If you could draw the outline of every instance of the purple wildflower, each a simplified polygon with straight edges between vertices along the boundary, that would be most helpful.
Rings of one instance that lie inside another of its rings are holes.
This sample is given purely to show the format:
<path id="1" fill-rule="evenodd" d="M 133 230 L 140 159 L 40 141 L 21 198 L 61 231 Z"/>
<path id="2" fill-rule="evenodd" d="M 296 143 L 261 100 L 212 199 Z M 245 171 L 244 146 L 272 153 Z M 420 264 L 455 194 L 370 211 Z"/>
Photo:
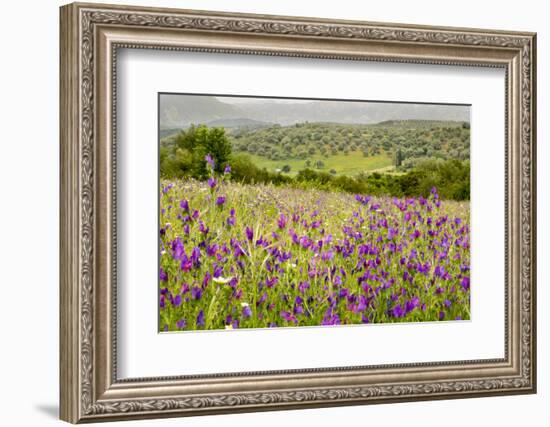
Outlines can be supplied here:
<path id="1" fill-rule="evenodd" d="M 280 315 L 284 320 L 288 322 L 292 322 L 296 323 L 297 321 L 296 317 L 294 315 L 287 311 L 282 311 L 281 310 Z"/>
<path id="2" fill-rule="evenodd" d="M 215 164 L 214 160 L 210 154 L 208 154 L 205 156 L 205 160 L 211 169 L 214 169 L 215 165 Z"/>
<path id="3" fill-rule="evenodd" d="M 251 228 L 247 226 L 245 230 L 246 236 L 249 241 L 252 241 L 253 239 L 253 232 L 252 228 Z"/>
<path id="4" fill-rule="evenodd" d="M 196 320 L 196 326 L 199 327 L 204 327 L 205 323 L 205 320 L 204 311 L 201 309 L 198 314 Z"/>
<path id="5" fill-rule="evenodd" d="M 188 200 L 182 199 L 180 202 L 180 207 L 185 211 L 189 211 L 189 205 Z"/>
<path id="6" fill-rule="evenodd" d="M 193 299 L 198 300 L 200 300 L 202 296 L 203 292 L 202 288 L 195 286 L 191 289 L 191 294 Z"/>
<path id="7" fill-rule="evenodd" d="M 252 312 L 250 307 L 248 305 L 244 305 L 242 309 L 242 314 L 244 318 L 250 318 L 252 316 Z"/>
<path id="8" fill-rule="evenodd" d="M 182 298 L 180 294 L 179 294 L 175 296 L 172 301 L 172 305 L 175 307 L 179 307 L 180 306 L 182 302 Z"/>

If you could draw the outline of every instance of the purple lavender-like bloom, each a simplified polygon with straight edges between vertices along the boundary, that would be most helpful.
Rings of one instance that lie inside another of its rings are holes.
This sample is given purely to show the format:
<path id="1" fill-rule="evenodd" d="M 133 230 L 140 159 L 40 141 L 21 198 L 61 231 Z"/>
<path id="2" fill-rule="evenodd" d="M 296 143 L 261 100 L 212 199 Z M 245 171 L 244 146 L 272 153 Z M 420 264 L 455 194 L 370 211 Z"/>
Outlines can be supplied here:
<path id="1" fill-rule="evenodd" d="M 183 318 L 176 322 L 176 326 L 180 329 L 184 329 L 186 327 L 187 323 L 185 319 Z"/>
<path id="2" fill-rule="evenodd" d="M 244 318 L 250 318 L 252 316 L 252 312 L 250 307 L 247 305 L 245 305 L 242 309 L 242 314 Z"/>
<path id="3" fill-rule="evenodd" d="M 270 278 L 268 277 L 266 280 L 266 285 L 268 288 L 272 288 L 274 285 L 278 283 L 278 277 L 275 276 Z"/>
<path id="4" fill-rule="evenodd" d="M 205 160 L 212 170 L 213 168 L 214 170 L 215 164 L 214 160 L 210 154 L 208 154 L 205 156 Z"/>
<path id="5" fill-rule="evenodd" d="M 205 323 L 205 320 L 204 311 L 201 309 L 198 314 L 196 320 L 196 326 L 200 327 L 204 327 Z"/>
<path id="6" fill-rule="evenodd" d="M 209 231 L 209 229 L 202 220 L 199 223 L 199 231 L 204 234 L 207 234 Z"/>
<path id="7" fill-rule="evenodd" d="M 234 226 L 236 222 L 235 211 L 235 210 L 233 207 L 230 211 L 230 215 L 227 219 L 227 221 L 226 221 L 229 226 Z"/>
<path id="8" fill-rule="evenodd" d="M 444 320 L 445 316 L 445 312 L 441 311 L 439 313 L 439 320 Z"/>
<path id="9" fill-rule="evenodd" d="M 172 255 L 173 259 L 177 260 L 181 260 L 185 254 L 184 247 L 183 243 L 179 237 L 178 237 L 173 241 L 172 242 L 171 247 L 172 251 Z"/>
<path id="10" fill-rule="evenodd" d="M 390 313 L 393 317 L 400 318 L 406 315 L 405 311 L 402 306 L 398 304 L 390 310 Z"/>
<path id="11" fill-rule="evenodd" d="M 252 228 L 251 228 L 247 226 L 245 230 L 246 236 L 249 241 L 252 241 L 253 239 L 253 232 Z"/>
<path id="12" fill-rule="evenodd" d="M 185 255 L 183 255 L 180 265 L 180 269 L 185 272 L 189 272 L 193 267 L 193 262 Z"/>
<path id="13" fill-rule="evenodd" d="M 438 266 L 440 265 L 436 266 L 434 271 L 434 275 L 438 277 L 443 278 L 445 274 L 445 270 L 443 266 Z"/>
<path id="14" fill-rule="evenodd" d="M 312 242 L 310 238 L 305 235 L 301 237 L 300 236 L 299 242 L 302 247 L 306 249 L 310 247 L 312 244 Z"/>
<path id="15" fill-rule="evenodd" d="M 392 240 L 398 235 L 398 231 L 396 228 L 390 227 L 389 227 L 387 235 L 388 240 Z"/>
<path id="16" fill-rule="evenodd" d="M 195 286 L 191 289 L 191 294 L 193 299 L 198 300 L 200 300 L 202 296 L 203 292 L 202 288 Z"/>
<path id="17" fill-rule="evenodd" d="M 292 322 L 296 323 L 297 321 L 296 317 L 294 315 L 287 311 L 282 311 L 281 310 L 280 315 L 284 320 L 288 322 Z"/>
<path id="18" fill-rule="evenodd" d="M 452 304 L 450 300 L 446 299 L 445 298 L 444 305 L 447 308 L 449 308 L 451 305 Z"/>
<path id="19" fill-rule="evenodd" d="M 228 174 L 231 173 L 231 166 L 228 164 L 227 164 L 224 169 L 224 174 Z"/>
<path id="20" fill-rule="evenodd" d="M 468 276 L 464 276 L 461 280 L 460 284 L 465 291 L 469 290 L 470 288 L 470 279 Z"/>
<path id="21" fill-rule="evenodd" d="M 206 249 L 207 255 L 211 257 L 215 256 L 219 248 L 220 247 L 216 244 L 211 244 L 213 245 L 208 245 Z"/>
<path id="22" fill-rule="evenodd" d="M 212 277 L 210 273 L 207 271 L 204 276 L 202 283 L 202 287 L 205 288 L 207 287 Z"/>
<path id="23" fill-rule="evenodd" d="M 162 267 L 161 266 L 159 273 L 159 279 L 162 281 L 166 281 L 168 280 L 168 276 L 166 272 L 164 271 Z"/>
<path id="24" fill-rule="evenodd" d="M 165 299 L 166 299 L 164 295 L 161 295 L 160 297 L 159 304 L 161 309 L 164 309 L 166 304 L 165 303 Z"/>
<path id="25" fill-rule="evenodd" d="M 257 301 L 257 305 L 260 305 L 261 304 L 267 300 L 268 296 L 267 292 L 264 292 L 261 296 L 259 300 Z"/>
<path id="26" fill-rule="evenodd" d="M 410 300 L 406 301 L 405 306 L 405 313 L 407 314 L 412 311 L 416 308 L 420 306 L 420 301 L 419 297 L 415 296 Z"/>
<path id="27" fill-rule="evenodd" d="M 222 276 L 223 274 L 223 266 L 221 265 L 214 264 L 214 268 L 213 275 L 214 278 L 218 278 Z"/>
<path id="28" fill-rule="evenodd" d="M 371 199 L 371 197 L 369 196 L 355 195 L 355 200 L 364 205 L 367 205 Z"/>
<path id="29" fill-rule="evenodd" d="M 179 294 L 175 296 L 172 301 L 172 305 L 175 307 L 179 307 L 180 306 L 182 302 L 182 298 L 180 294 Z"/>
<path id="30" fill-rule="evenodd" d="M 278 226 L 280 229 L 284 229 L 286 227 L 287 221 L 287 220 L 284 214 L 280 214 L 278 221 Z"/>
<path id="31" fill-rule="evenodd" d="M 225 204 L 226 198 L 225 196 L 218 196 L 216 200 L 216 205 L 219 206 L 223 206 L 224 202 Z"/>
<path id="32" fill-rule="evenodd" d="M 339 325 L 341 322 L 340 318 L 338 314 L 333 313 L 332 308 L 333 307 L 329 307 L 325 313 L 325 314 L 322 320 L 321 325 L 325 326 L 334 325 Z"/>
<path id="33" fill-rule="evenodd" d="M 194 263 L 193 264 L 197 266 L 200 265 L 200 257 L 201 255 L 199 247 L 195 247 L 192 251 L 190 260 Z"/>
<path id="34" fill-rule="evenodd" d="M 209 187 L 212 189 L 214 189 L 215 188 L 217 184 L 217 180 L 213 177 L 210 177 L 207 182 Z"/>
<path id="35" fill-rule="evenodd" d="M 310 286 L 309 282 L 305 281 L 299 284 L 298 288 L 301 293 L 304 293 Z"/>
<path id="36" fill-rule="evenodd" d="M 182 199 L 180 202 L 180 208 L 186 211 L 189 211 L 189 205 L 188 200 Z"/>
<path id="37" fill-rule="evenodd" d="M 174 184 L 172 183 L 169 184 L 162 189 L 163 194 L 166 194 L 172 187 L 173 189 Z"/>

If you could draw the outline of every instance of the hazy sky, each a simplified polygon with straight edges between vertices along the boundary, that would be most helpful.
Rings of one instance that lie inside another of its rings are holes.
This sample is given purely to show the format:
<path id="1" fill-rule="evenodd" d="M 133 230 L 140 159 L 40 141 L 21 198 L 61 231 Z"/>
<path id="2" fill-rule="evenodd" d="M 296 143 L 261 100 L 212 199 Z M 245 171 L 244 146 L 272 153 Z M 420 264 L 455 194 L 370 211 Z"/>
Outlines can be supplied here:
<path id="1" fill-rule="evenodd" d="M 247 97 L 214 97 L 220 101 L 228 104 L 241 105 L 263 103 L 291 104 L 302 104 L 311 103 L 312 100 L 287 99 L 269 98 L 261 98 L 255 97 L 251 98 Z"/>

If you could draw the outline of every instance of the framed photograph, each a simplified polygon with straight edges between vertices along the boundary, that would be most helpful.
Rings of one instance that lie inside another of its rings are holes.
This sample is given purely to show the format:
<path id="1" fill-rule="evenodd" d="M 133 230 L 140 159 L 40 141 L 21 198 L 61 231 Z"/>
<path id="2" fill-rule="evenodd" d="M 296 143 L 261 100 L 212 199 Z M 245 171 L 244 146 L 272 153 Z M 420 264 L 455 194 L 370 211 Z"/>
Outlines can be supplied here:
<path id="1" fill-rule="evenodd" d="M 536 392 L 536 209 L 535 154 L 536 35 L 528 33 L 75 3 L 61 7 L 61 51 L 60 118 L 61 150 L 60 417 L 71 423 L 298 408 L 529 393 Z"/>

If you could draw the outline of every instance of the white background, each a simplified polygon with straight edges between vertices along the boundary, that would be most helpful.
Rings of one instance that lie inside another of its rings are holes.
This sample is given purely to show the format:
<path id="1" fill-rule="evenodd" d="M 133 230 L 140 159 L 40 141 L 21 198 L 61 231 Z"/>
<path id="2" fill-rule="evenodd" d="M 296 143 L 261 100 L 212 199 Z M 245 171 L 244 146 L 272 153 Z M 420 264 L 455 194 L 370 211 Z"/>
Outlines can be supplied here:
<path id="1" fill-rule="evenodd" d="M 2 61 L 0 84 L 1 121 L 0 132 L 0 198 L 2 205 L 0 212 L 0 312 L 2 328 L 2 350 L 0 354 L 1 402 L 1 423 L 8 425 L 57 425 L 58 374 L 58 109 L 58 1 L 11 2 L 3 6 L 2 41 Z M 547 287 L 550 271 L 545 259 L 550 250 L 548 241 L 549 223 L 543 219 L 550 217 L 549 195 L 545 194 L 550 172 L 541 166 L 538 176 L 539 200 L 538 246 L 540 263 L 538 272 L 539 328 L 539 391 L 537 395 L 500 397 L 370 406 L 245 414 L 170 420 L 130 422 L 123 425 L 180 425 L 184 423 L 189 426 L 326 425 L 359 423 L 373 425 L 392 425 L 406 422 L 408 426 L 461 426 L 488 423 L 501 426 L 524 425 L 543 425 L 550 402 L 547 362 L 550 353 L 549 340 L 545 335 L 550 316 L 543 302 L 550 297 Z M 352 19 L 538 31 L 538 63 L 538 117 L 547 117 L 550 113 L 546 75 L 550 74 L 550 59 L 544 54 L 550 47 L 544 2 L 530 1 L 515 2 L 500 1 L 484 2 L 464 0 L 458 3 L 415 1 L 358 2 L 354 0 L 325 1 L 283 0 L 265 2 L 237 0 L 141 1 L 134 0 L 134 4 L 165 6 Z M 548 146 L 542 143 L 550 136 L 546 122 L 539 120 L 539 165 L 550 162 Z"/>
<path id="2" fill-rule="evenodd" d="M 486 257 L 494 248 L 504 246 L 504 74 L 504 69 L 338 61 L 321 61 L 313 59 L 174 52 L 126 49 L 120 52 L 118 59 L 117 125 L 118 165 L 118 259 L 117 263 L 119 330 L 119 378 L 146 377 L 209 373 L 297 369 L 304 368 L 500 358 L 504 356 L 504 256 Z M 168 91 L 203 93 L 288 96 L 421 102 L 446 102 L 471 104 L 472 133 L 471 137 L 472 193 L 471 203 L 472 265 L 472 321 L 428 322 L 419 324 L 367 325 L 326 328 L 286 328 L 158 334 L 157 279 L 157 216 L 156 209 L 158 193 L 157 110 L 157 93 Z M 179 362 L 163 363 L 167 354 L 184 355 Z M 215 348 L 229 349 L 221 359 Z M 492 164 L 493 174 L 486 174 L 487 164 Z M 359 341 L 364 345 L 349 345 Z M 162 75 L 162 79 L 150 78 Z"/>

